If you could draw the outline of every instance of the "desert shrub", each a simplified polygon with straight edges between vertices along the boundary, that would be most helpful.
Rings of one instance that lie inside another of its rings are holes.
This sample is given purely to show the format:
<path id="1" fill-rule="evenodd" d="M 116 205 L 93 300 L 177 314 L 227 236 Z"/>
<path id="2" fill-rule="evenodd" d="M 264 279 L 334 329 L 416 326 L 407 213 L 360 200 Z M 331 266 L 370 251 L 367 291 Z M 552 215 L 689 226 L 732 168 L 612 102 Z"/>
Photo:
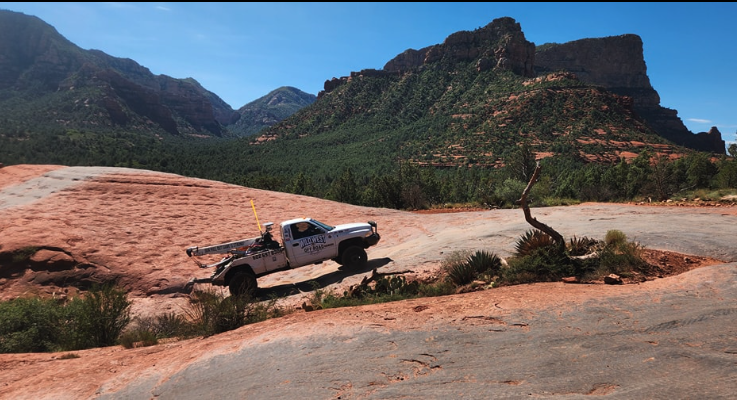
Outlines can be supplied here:
<path id="1" fill-rule="evenodd" d="M 170 312 L 146 319 L 141 323 L 139 323 L 139 327 L 143 327 L 150 331 L 159 339 L 175 337 L 179 336 L 186 337 L 191 335 L 191 326 L 182 315 L 181 315 Z"/>
<path id="2" fill-rule="evenodd" d="M 524 256 L 534 254 L 539 249 L 554 246 L 554 242 L 551 236 L 537 229 L 533 229 L 525 232 L 515 243 L 516 256 Z"/>
<path id="3" fill-rule="evenodd" d="M 472 250 L 455 250 L 445 255 L 441 261 L 441 271 L 445 272 L 449 268 L 455 265 L 465 262 L 472 253 Z"/>
<path id="4" fill-rule="evenodd" d="M 32 298 L 18 299 L 0 303 L 0 352 L 39 352 L 72 350 L 115 345 L 122 331 L 130 321 L 129 312 L 130 303 L 126 298 L 126 294 L 112 285 L 96 285 L 83 297 L 74 298 L 66 303 L 53 299 Z"/>
<path id="5" fill-rule="evenodd" d="M 333 308 L 342 307 L 345 300 L 340 296 L 335 294 L 334 291 L 322 289 L 316 281 L 312 281 L 313 290 L 307 300 L 310 306 L 314 309 Z M 350 301 L 360 304 L 359 299 L 351 299 Z"/>
<path id="6" fill-rule="evenodd" d="M 72 299 L 65 307 L 65 317 L 64 332 L 62 340 L 62 348 L 71 350 L 115 345 L 119 337 L 130 321 L 130 308 L 131 304 L 124 291 L 110 284 L 94 285 L 86 295 Z"/>
<path id="7" fill-rule="evenodd" d="M 581 203 L 582 201 L 570 198 L 552 197 L 544 197 L 541 201 L 541 206 L 546 207 L 559 206 L 563 206 L 576 205 Z"/>
<path id="8" fill-rule="evenodd" d="M 191 294 L 189 306 L 185 311 L 185 315 L 191 325 L 194 334 L 211 335 L 235 329 L 245 325 L 284 315 L 284 310 L 277 306 L 277 300 L 273 299 L 265 302 L 260 302 L 248 295 L 236 296 L 226 296 L 214 290 L 195 291 Z"/>
<path id="9" fill-rule="evenodd" d="M 504 284 L 516 284 L 534 282 L 559 280 L 563 277 L 575 275 L 576 265 L 568 256 L 554 241 L 551 236 L 537 229 L 532 229 L 524 233 L 515 243 L 516 255 L 508 260 L 508 268 L 503 269 L 501 279 Z"/>
<path id="10" fill-rule="evenodd" d="M 54 300 L 37 298 L 21 298 L 0 302 L 0 353 L 48 352 L 57 350 L 60 332 L 60 325 L 64 311 L 61 304 Z"/>
<path id="11" fill-rule="evenodd" d="M 388 276 L 381 276 L 372 281 L 351 287 L 349 290 L 343 293 L 342 299 L 350 302 L 354 300 L 359 300 L 352 305 L 381 303 L 417 297 L 419 292 L 420 284 L 416 281 L 409 281 L 404 277 L 400 275 L 390 275 Z"/>
<path id="12" fill-rule="evenodd" d="M 721 200 L 722 196 L 722 195 L 721 191 L 716 190 L 718 191 L 711 191 L 707 192 L 702 195 L 701 199 L 707 201 L 717 201 Z"/>
<path id="13" fill-rule="evenodd" d="M 564 277 L 575 275 L 576 265 L 557 245 L 551 244 L 551 245 L 530 249 L 525 251 L 525 255 L 513 257 L 508 260 L 508 268 L 502 269 L 502 282 L 505 284 L 517 284 L 535 282 L 557 281 Z"/>
<path id="14" fill-rule="evenodd" d="M 611 246 L 619 246 L 627 243 L 627 238 L 626 234 L 619 230 L 608 230 L 605 236 L 604 241 L 605 245 L 610 247 Z"/>
<path id="15" fill-rule="evenodd" d="M 715 200 L 714 196 L 714 192 L 710 190 L 707 188 L 700 188 L 692 191 L 690 200 L 699 200 L 706 201 Z"/>
<path id="16" fill-rule="evenodd" d="M 151 317 L 137 317 L 132 321 L 130 329 L 126 330 L 121 336 L 119 340 L 120 344 L 127 348 L 137 346 L 148 346 L 157 344 L 160 339 L 176 337 L 184 338 L 188 337 L 195 336 L 194 329 L 190 323 L 181 315 L 171 312 Z"/>
<path id="17" fill-rule="evenodd" d="M 371 288 L 364 285 L 360 285 L 343 292 L 342 295 L 336 294 L 334 291 L 321 289 L 315 290 L 309 300 L 312 309 L 323 309 L 349 307 L 388 302 L 405 298 L 398 295 L 370 295 Z"/>
<path id="18" fill-rule="evenodd" d="M 372 294 L 377 296 L 388 295 L 397 295 L 405 297 L 413 297 L 417 295 L 419 290 L 419 283 L 415 281 L 409 282 L 402 275 L 394 275 L 390 276 L 384 276 L 377 279 L 373 287 Z"/>
<path id="19" fill-rule="evenodd" d="M 239 327 L 245 325 L 245 320 L 246 296 L 226 296 L 211 289 L 194 291 L 190 296 L 189 308 L 185 312 L 197 333 L 207 336 L 231 330 Z"/>
<path id="20" fill-rule="evenodd" d="M 447 254 L 441 261 L 441 273 L 446 276 L 447 281 L 460 286 L 471 282 L 475 278 L 476 273 L 473 269 L 473 267 L 468 265 L 467 261 L 473 252 L 470 250 L 456 250 Z"/>
<path id="21" fill-rule="evenodd" d="M 462 262 L 455 264 L 448 268 L 447 272 L 448 280 L 456 285 L 461 286 L 471 283 L 477 276 L 477 272 L 474 267 L 467 262 L 463 260 Z"/>
<path id="22" fill-rule="evenodd" d="M 526 189 L 527 183 L 514 179 L 510 178 L 502 182 L 502 184 L 497 187 L 494 192 L 494 196 L 502 200 L 505 205 L 513 206 L 519 200 L 521 193 Z"/>
<path id="23" fill-rule="evenodd" d="M 598 273 L 601 275 L 616 274 L 624 276 L 628 276 L 634 272 L 643 272 L 648 266 L 647 262 L 642 257 L 642 253 L 643 247 L 639 244 L 635 242 L 626 242 L 615 245 L 607 246 L 600 252 Z"/>
<path id="24" fill-rule="evenodd" d="M 599 246 L 599 241 L 584 236 L 579 238 L 574 235 L 574 237 L 570 239 L 567 248 L 569 255 L 574 256 L 580 256 L 588 254 Z"/>
<path id="25" fill-rule="evenodd" d="M 431 284 L 420 284 L 417 297 L 434 297 L 448 295 L 456 293 L 456 286 L 452 282 L 445 280 L 440 280 L 436 282 Z"/>
<path id="26" fill-rule="evenodd" d="M 456 285 L 458 284 L 454 282 L 453 275 L 459 275 L 459 271 L 453 271 L 464 268 L 468 270 L 470 275 L 470 269 L 466 264 L 467 258 L 472 254 L 472 250 L 455 250 L 446 254 L 441 261 L 440 270 L 441 270 L 441 274 L 445 276 L 446 280 Z"/>
<path id="27" fill-rule="evenodd" d="M 478 279 L 488 281 L 492 279 L 500 273 L 502 263 L 500 258 L 496 254 L 483 250 L 479 250 L 475 252 L 454 252 L 450 254 L 443 264 L 448 281 L 458 286 L 466 285 Z"/>
<path id="28" fill-rule="evenodd" d="M 311 309 L 323 309 L 383 303 L 413 298 L 435 296 L 452 293 L 455 288 L 437 287 L 433 284 L 422 283 L 416 280 L 410 281 L 400 275 L 389 275 L 380 277 L 372 281 L 353 286 L 339 295 L 332 291 L 328 291 L 320 287 L 316 282 L 312 282 L 314 290 L 308 300 Z"/>

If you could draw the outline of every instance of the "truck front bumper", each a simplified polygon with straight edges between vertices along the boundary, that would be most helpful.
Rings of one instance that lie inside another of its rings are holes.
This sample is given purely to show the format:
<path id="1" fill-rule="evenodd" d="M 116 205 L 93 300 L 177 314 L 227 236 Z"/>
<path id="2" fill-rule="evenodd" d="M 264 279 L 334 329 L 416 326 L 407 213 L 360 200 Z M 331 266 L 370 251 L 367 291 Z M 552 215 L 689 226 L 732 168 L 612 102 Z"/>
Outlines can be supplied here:
<path id="1" fill-rule="evenodd" d="M 379 241 L 381 236 L 377 233 L 372 233 L 372 234 L 364 238 L 365 246 L 367 248 L 376 245 Z"/>
<path id="2" fill-rule="evenodd" d="M 379 242 L 380 238 L 380 235 L 378 234 L 377 223 L 374 221 L 368 221 L 368 223 L 371 227 L 372 229 L 372 233 L 364 238 L 365 248 L 367 248 L 375 245 Z"/>

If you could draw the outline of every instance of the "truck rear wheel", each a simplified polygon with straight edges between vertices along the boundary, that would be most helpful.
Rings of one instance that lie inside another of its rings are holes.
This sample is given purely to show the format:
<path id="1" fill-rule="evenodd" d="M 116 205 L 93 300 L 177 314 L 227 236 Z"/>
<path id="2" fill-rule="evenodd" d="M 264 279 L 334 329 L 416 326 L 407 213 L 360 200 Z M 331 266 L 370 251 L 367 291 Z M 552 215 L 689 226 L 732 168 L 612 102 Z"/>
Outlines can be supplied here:
<path id="1" fill-rule="evenodd" d="M 246 295 L 254 297 L 258 288 L 256 276 L 250 271 L 241 270 L 236 272 L 230 279 L 229 284 L 229 291 L 232 296 L 241 296 Z"/>
<path id="2" fill-rule="evenodd" d="M 357 246 L 350 246 L 344 250 L 341 260 L 342 265 L 352 269 L 357 268 L 361 268 L 365 266 L 367 262 L 367 254 L 365 250 L 361 247 Z"/>

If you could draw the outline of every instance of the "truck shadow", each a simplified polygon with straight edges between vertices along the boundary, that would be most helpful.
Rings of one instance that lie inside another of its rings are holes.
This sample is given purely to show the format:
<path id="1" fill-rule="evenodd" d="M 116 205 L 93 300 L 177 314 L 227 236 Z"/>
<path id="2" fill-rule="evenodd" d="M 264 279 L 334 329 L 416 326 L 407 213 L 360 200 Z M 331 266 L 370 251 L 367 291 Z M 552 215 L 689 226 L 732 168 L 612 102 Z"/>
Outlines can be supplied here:
<path id="1" fill-rule="evenodd" d="M 270 287 L 265 287 L 259 288 L 256 297 L 261 300 L 265 300 L 271 298 L 275 298 L 304 293 L 327 287 L 328 286 L 340 282 L 347 277 L 367 273 L 384 266 L 391 262 L 391 258 L 385 257 L 386 258 L 373 259 L 369 260 L 363 268 L 353 269 L 349 269 L 342 266 L 334 271 L 315 278 L 291 284 L 278 285 Z"/>

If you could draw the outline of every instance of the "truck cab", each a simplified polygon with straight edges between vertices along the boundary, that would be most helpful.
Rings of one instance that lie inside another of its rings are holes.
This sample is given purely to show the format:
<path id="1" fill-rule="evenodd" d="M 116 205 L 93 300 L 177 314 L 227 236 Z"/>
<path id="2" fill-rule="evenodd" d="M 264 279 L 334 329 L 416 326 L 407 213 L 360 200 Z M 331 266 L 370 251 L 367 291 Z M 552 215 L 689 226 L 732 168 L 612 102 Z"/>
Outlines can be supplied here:
<path id="1" fill-rule="evenodd" d="M 365 249 L 378 243 L 380 237 L 376 230 L 376 223 L 372 221 L 365 223 L 354 223 L 332 226 L 311 218 L 301 218 L 284 221 L 281 225 L 282 238 L 287 257 L 294 266 L 301 266 L 321 262 L 327 260 L 333 260 L 342 265 L 349 265 L 356 266 L 363 265 L 367 261 Z M 346 251 L 352 247 L 356 248 L 349 251 L 349 257 L 345 258 Z"/>

